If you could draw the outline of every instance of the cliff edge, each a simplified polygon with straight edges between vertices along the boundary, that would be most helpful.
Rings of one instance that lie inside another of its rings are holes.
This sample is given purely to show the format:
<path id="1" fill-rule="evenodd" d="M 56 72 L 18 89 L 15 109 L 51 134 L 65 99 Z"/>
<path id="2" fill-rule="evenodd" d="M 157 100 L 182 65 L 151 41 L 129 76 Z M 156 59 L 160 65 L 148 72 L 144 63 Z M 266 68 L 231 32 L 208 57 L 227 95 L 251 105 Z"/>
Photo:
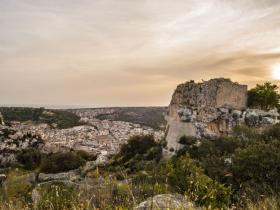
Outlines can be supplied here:
<path id="1" fill-rule="evenodd" d="M 182 145 L 179 143 L 181 136 L 189 136 L 197 138 L 210 138 L 230 135 L 233 128 L 238 125 L 244 124 L 255 127 L 278 123 L 278 113 L 276 110 L 266 111 L 247 108 L 247 85 L 241 85 L 228 79 L 219 78 L 199 83 L 191 81 L 178 85 L 172 97 L 172 99 L 168 109 L 167 124 L 167 134 L 166 138 L 167 142 L 167 147 L 169 151 L 176 151 L 180 149 Z"/>

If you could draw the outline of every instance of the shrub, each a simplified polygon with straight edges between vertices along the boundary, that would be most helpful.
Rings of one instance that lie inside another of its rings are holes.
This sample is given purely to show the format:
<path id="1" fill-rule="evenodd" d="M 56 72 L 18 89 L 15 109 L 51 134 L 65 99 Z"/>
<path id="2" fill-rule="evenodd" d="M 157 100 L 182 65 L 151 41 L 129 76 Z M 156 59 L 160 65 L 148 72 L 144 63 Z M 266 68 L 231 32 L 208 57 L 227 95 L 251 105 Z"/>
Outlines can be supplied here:
<path id="1" fill-rule="evenodd" d="M 241 126 L 237 126 L 233 129 L 233 133 L 236 138 L 246 141 L 251 141 L 251 140 L 255 141 L 260 139 L 262 138 L 260 129 L 249 127 L 245 125 Z M 242 142 L 245 143 L 247 142 Z"/>
<path id="2" fill-rule="evenodd" d="M 256 199 L 258 195 L 272 194 L 270 193 L 274 192 L 279 192 L 280 184 L 279 178 L 280 176 L 280 145 L 279 141 L 273 141 L 268 144 L 266 143 L 258 143 L 250 145 L 245 148 L 237 150 L 233 158 L 233 162 L 232 166 L 233 174 L 235 180 L 238 184 L 244 186 L 240 189 L 243 191 L 246 191 L 247 194 L 252 192 L 251 196 Z"/>
<path id="3" fill-rule="evenodd" d="M 263 137 L 265 140 L 269 140 L 276 139 L 280 141 L 280 124 L 277 124 L 275 125 L 270 128 L 266 129 L 263 133 Z"/>
<path id="4" fill-rule="evenodd" d="M 216 208 L 222 209 L 228 207 L 229 203 L 230 203 L 231 189 L 213 180 L 204 174 L 202 169 L 197 166 L 188 156 L 182 156 L 176 159 L 163 163 L 160 170 L 160 174 L 163 176 L 167 176 L 168 181 L 171 186 L 175 188 L 175 190 L 183 194 L 186 194 L 199 205 L 202 205 L 207 207 Z"/>
<path id="5" fill-rule="evenodd" d="M 146 153 L 147 151 L 153 147 L 158 146 L 153 137 L 154 136 L 147 135 L 143 135 L 145 136 L 134 136 L 129 139 L 127 144 L 123 145 L 120 150 L 120 155 L 122 155 L 124 161 L 126 161 L 130 159 L 136 155 L 136 154 L 140 154 L 142 155 Z"/>
<path id="6" fill-rule="evenodd" d="M 187 146 L 191 146 L 195 144 L 197 141 L 197 139 L 193 137 L 188 137 L 184 135 L 184 136 L 181 137 L 179 141 L 179 143 Z"/>
<path id="7" fill-rule="evenodd" d="M 40 171 L 44 173 L 56 173 L 63 172 L 71 170 L 76 169 L 85 164 L 86 161 L 80 156 L 74 152 L 69 152 L 65 153 L 58 153 L 52 154 L 47 157 L 43 159 L 41 164 Z"/>
<path id="8" fill-rule="evenodd" d="M 158 162 L 161 159 L 162 155 L 162 148 L 160 144 L 156 142 L 155 141 L 153 136 L 147 135 L 143 135 L 145 136 L 134 136 L 129 139 L 127 144 L 123 145 L 120 150 L 118 154 L 114 156 L 113 166 L 117 166 L 121 165 L 130 170 L 131 171 L 139 170 L 144 168 L 150 165 L 154 162 Z"/>
<path id="9" fill-rule="evenodd" d="M 194 146 L 190 148 L 186 148 L 192 158 L 200 160 L 208 157 L 214 155 L 219 157 L 232 154 L 238 147 L 242 145 L 242 142 L 235 138 L 221 138 L 217 139 L 210 140 L 206 139 L 202 139 L 200 144 L 198 146 Z M 178 154 L 182 154 L 185 155 L 182 152 Z"/>
<path id="10" fill-rule="evenodd" d="M 36 168 L 40 165 L 41 159 L 41 154 L 38 150 L 31 148 L 30 149 L 22 150 L 17 156 L 17 161 L 24 166 L 25 169 L 31 170 Z"/>

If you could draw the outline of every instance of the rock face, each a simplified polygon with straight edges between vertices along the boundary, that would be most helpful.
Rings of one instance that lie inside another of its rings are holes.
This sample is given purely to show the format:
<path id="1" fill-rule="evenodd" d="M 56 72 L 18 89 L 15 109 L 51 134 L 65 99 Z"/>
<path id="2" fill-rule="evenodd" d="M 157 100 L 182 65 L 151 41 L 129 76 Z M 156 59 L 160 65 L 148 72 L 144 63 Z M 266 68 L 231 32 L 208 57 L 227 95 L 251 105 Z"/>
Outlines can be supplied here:
<path id="1" fill-rule="evenodd" d="M 229 135 L 233 127 L 244 123 L 255 127 L 274 124 L 278 122 L 278 113 L 274 110 L 268 112 L 260 110 L 251 109 L 247 109 L 247 86 L 234 83 L 227 79 L 219 78 L 221 79 L 214 79 L 201 83 L 196 83 L 193 81 L 187 82 L 178 86 L 174 93 L 169 107 L 167 131 L 167 148 L 175 151 L 181 148 L 181 146 L 178 142 L 182 136 L 190 136 L 198 138 L 209 138 Z"/>
<path id="2" fill-rule="evenodd" d="M 0 125 L 5 125 L 4 120 L 4 118 L 2 114 L 1 113 L 0 111 Z"/>
<path id="3" fill-rule="evenodd" d="M 176 209 L 195 210 L 199 210 L 200 208 L 195 207 L 192 203 L 188 201 L 185 197 L 181 195 L 161 194 L 162 195 L 157 195 L 153 197 L 148 199 L 148 200 L 143 202 L 136 207 L 135 210 L 149 210 L 156 209 L 161 210 L 172 209 Z"/>

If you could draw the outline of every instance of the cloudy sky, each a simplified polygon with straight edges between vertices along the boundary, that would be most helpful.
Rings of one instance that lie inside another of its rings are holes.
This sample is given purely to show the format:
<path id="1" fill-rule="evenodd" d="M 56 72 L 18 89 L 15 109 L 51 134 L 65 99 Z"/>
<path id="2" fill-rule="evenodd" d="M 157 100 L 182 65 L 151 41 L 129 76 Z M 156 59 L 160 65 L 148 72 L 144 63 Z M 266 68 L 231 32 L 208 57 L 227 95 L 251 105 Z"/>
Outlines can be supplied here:
<path id="1" fill-rule="evenodd" d="M 192 79 L 198 81 L 216 77 L 226 77 L 238 82 L 253 85 L 269 80 L 276 82 L 280 77 L 280 0 L 78 0 L 0 0 L 0 104 L 9 105 L 30 105 L 83 106 L 95 107 L 102 106 L 131 106 L 154 105 L 168 105 L 171 95 L 177 84 Z"/>

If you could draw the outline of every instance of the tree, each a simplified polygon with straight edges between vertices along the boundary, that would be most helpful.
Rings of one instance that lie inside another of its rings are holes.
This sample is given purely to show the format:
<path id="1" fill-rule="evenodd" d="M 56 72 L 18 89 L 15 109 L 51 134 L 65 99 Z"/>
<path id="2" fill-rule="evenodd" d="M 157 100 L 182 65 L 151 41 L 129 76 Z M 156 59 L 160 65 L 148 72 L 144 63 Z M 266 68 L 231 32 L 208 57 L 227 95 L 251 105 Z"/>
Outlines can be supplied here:
<path id="1" fill-rule="evenodd" d="M 248 91 L 248 107 L 255 108 L 260 108 L 266 110 L 272 109 L 275 108 L 279 108 L 279 106 L 280 94 L 277 92 L 278 86 L 269 82 L 267 82 L 262 85 L 256 84 L 258 85 L 254 88 Z"/>

